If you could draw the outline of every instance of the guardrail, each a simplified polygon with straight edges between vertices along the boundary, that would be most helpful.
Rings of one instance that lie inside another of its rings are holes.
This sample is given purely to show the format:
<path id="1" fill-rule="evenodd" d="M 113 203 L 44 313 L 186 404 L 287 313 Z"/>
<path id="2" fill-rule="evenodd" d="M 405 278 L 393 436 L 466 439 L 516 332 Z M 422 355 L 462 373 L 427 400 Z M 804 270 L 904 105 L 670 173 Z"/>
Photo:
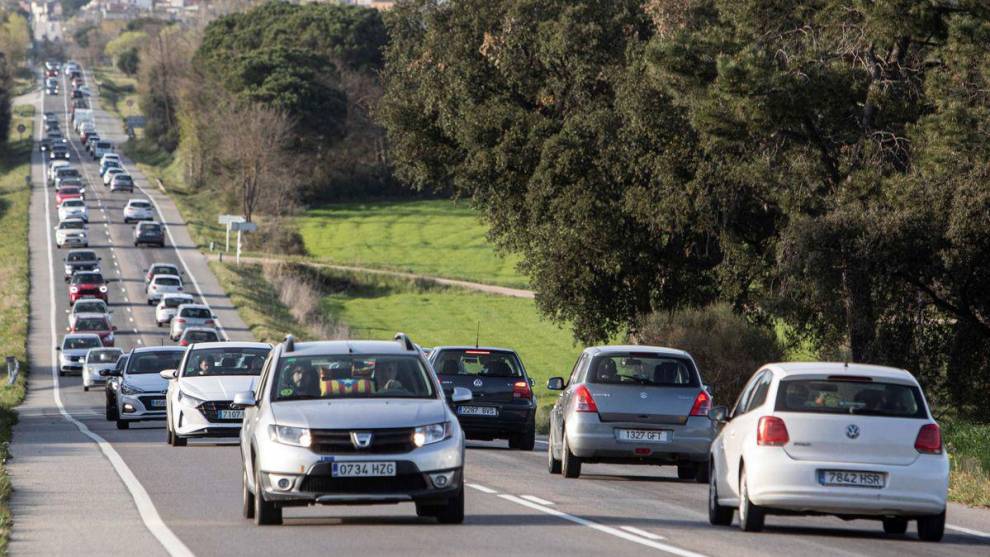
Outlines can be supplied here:
<path id="1" fill-rule="evenodd" d="M 7 374 L 7 385 L 13 385 L 17 378 L 19 371 L 19 361 L 13 356 L 6 356 Z"/>

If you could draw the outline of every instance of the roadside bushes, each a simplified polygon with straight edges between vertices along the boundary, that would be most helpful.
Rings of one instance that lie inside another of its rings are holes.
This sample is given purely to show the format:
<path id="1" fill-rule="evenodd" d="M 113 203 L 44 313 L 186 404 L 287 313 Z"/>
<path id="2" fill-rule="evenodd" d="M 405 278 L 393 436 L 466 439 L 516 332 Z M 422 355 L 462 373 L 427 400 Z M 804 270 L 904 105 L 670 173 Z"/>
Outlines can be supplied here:
<path id="1" fill-rule="evenodd" d="M 321 301 L 324 294 L 319 280 L 289 264 L 279 263 L 266 263 L 262 265 L 263 276 L 275 289 L 281 302 L 286 306 L 295 320 L 310 330 L 313 338 L 325 340 L 350 338 L 350 332 L 346 326 L 323 314 L 321 307 Z"/>
<path id="2" fill-rule="evenodd" d="M 687 309 L 674 312 L 653 313 L 642 319 L 635 340 L 640 344 L 664 346 L 685 350 L 694 357 L 704 380 L 710 387 L 717 404 L 726 405 L 733 404 L 749 377 L 763 364 L 783 359 L 785 350 L 772 330 L 751 323 L 742 316 L 737 314 L 726 304 L 716 304 L 700 309 Z"/>

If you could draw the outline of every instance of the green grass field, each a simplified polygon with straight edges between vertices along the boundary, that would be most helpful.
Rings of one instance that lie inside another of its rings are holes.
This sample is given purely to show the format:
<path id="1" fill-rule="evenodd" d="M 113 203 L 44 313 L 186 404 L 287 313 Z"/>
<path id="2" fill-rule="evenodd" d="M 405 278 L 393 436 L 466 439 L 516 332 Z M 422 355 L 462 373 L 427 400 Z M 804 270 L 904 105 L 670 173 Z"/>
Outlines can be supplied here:
<path id="1" fill-rule="evenodd" d="M 0 284 L 5 285 L 0 292 L 0 358 L 13 355 L 19 360 L 22 370 L 27 370 L 26 344 L 28 329 L 28 242 L 28 222 L 30 194 L 25 178 L 30 172 L 34 107 L 30 105 L 15 106 L 9 143 L 0 149 L 0 230 L 5 231 L 0 236 Z M 25 377 L 22 373 L 15 384 L 7 386 L 4 367 L 0 385 L 0 554 L 5 554 L 11 525 L 10 510 L 8 506 L 11 484 L 3 462 L 6 458 L 6 448 L 11 436 L 11 429 L 18 419 L 14 408 L 22 402 L 25 394 Z M 16 126 L 22 123 L 27 127 L 23 140 L 17 140 Z"/>
<path id="2" fill-rule="evenodd" d="M 518 257 L 500 257 L 486 237 L 488 227 L 481 222 L 479 213 L 463 202 L 457 203 L 446 200 L 431 200 L 328 205 L 308 210 L 297 221 L 307 252 L 315 259 L 329 262 L 395 270 L 522 288 L 527 286 L 527 279 L 516 270 Z"/>

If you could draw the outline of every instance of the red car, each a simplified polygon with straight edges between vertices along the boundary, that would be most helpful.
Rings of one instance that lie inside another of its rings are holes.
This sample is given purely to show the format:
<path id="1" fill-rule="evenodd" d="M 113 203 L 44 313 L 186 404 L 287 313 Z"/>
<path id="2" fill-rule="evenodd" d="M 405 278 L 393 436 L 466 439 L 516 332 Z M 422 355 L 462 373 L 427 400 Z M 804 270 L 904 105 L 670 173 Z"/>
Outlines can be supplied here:
<path id="1" fill-rule="evenodd" d="M 65 330 L 70 333 L 90 333 L 99 335 L 104 347 L 113 347 L 115 342 L 114 333 L 118 328 L 111 325 L 107 315 L 95 313 L 85 313 L 77 315 L 71 322 L 69 327 Z"/>
<path id="2" fill-rule="evenodd" d="M 68 199 L 84 199 L 80 188 L 73 186 L 66 186 L 59 188 L 55 195 L 56 206 L 60 206 L 62 202 Z"/>
<path id="3" fill-rule="evenodd" d="M 91 272 L 76 272 L 70 280 L 69 287 L 69 300 L 70 304 L 74 304 L 79 299 L 85 297 L 95 297 L 108 302 L 108 287 L 106 281 L 101 273 Z"/>

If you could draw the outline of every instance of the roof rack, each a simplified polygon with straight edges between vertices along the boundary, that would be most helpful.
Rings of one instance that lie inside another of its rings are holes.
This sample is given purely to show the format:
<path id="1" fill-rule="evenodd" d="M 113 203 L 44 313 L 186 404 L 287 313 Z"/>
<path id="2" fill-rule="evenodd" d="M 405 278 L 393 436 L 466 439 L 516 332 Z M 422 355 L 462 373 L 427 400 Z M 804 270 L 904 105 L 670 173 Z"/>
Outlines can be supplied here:
<path id="1" fill-rule="evenodd" d="M 295 352 L 295 340 L 293 335 L 289 334 L 284 337 L 285 352 Z"/>
<path id="2" fill-rule="evenodd" d="M 392 339 L 399 342 L 404 346 L 406 350 L 412 351 L 416 350 L 415 344 L 411 340 L 406 334 L 401 332 L 397 332 Z"/>

